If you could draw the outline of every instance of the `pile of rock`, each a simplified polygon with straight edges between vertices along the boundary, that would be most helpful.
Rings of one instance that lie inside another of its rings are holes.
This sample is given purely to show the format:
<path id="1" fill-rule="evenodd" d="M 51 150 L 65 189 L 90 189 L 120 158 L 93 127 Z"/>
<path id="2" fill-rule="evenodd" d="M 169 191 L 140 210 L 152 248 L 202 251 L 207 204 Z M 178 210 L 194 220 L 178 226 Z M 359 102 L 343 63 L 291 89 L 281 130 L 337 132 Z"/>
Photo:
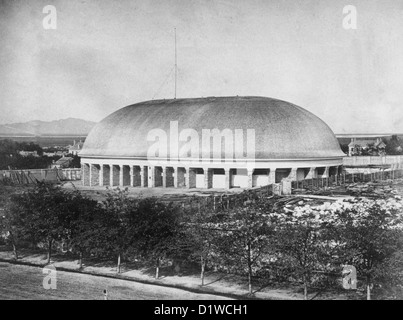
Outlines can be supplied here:
<path id="1" fill-rule="evenodd" d="M 298 195 L 309 195 L 332 196 L 348 196 L 359 197 L 382 198 L 389 197 L 394 194 L 399 194 L 403 196 L 403 181 L 397 181 L 387 180 L 389 181 L 375 182 L 357 182 L 349 184 L 342 186 L 333 186 L 321 188 L 315 187 L 293 189 L 293 194 Z"/>
<path id="2" fill-rule="evenodd" d="M 347 186 L 346 189 L 349 194 L 353 196 L 373 197 L 378 198 L 389 197 L 391 194 L 396 193 L 394 189 L 391 184 L 372 182 L 365 183 L 354 183 Z"/>
<path id="3" fill-rule="evenodd" d="M 333 195 L 348 195 L 348 193 L 345 188 L 344 186 L 331 186 L 327 187 L 315 187 L 303 188 L 293 189 L 293 194 L 310 195 L 335 196 Z"/>

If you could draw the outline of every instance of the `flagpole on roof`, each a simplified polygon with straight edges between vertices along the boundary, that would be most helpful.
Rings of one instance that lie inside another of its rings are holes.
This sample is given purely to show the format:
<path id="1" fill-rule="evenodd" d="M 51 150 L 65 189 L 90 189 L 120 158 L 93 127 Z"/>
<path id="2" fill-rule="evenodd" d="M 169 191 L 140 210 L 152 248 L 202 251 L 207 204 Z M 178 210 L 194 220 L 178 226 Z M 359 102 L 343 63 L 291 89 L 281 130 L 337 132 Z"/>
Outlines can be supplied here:
<path id="1" fill-rule="evenodd" d="M 176 99 L 177 89 L 177 52 L 176 35 L 176 28 L 174 28 L 175 38 L 175 88 L 174 99 Z"/>

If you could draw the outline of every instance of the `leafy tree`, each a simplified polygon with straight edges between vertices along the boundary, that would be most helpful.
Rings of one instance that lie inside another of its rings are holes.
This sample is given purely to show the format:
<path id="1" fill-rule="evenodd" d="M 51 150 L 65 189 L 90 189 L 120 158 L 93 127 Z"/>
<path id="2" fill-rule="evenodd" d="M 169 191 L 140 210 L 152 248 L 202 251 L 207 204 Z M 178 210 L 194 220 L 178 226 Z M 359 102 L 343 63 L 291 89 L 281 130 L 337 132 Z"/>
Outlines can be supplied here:
<path id="1" fill-rule="evenodd" d="M 365 277 L 367 290 L 367 300 L 371 299 L 371 288 L 376 280 L 381 281 L 387 279 L 392 280 L 400 270 L 396 270 L 392 257 L 403 248 L 402 235 L 403 224 L 402 215 L 402 203 L 394 198 L 373 200 L 362 199 L 345 202 L 340 210 L 340 217 L 343 228 L 340 229 L 342 238 L 346 245 L 344 259 L 349 263 L 356 266 L 359 275 Z"/>
<path id="2" fill-rule="evenodd" d="M 399 155 L 403 154 L 403 141 L 400 139 L 399 139 L 397 135 L 393 135 L 390 140 L 385 142 L 386 146 L 385 150 L 387 155 Z"/>
<path id="3" fill-rule="evenodd" d="M 17 260 L 19 258 L 18 253 L 18 247 L 19 239 L 22 238 L 23 232 L 23 226 L 20 217 L 19 212 L 10 200 L 7 200 L 2 202 L 0 206 L 0 234 L 2 233 L 6 237 L 6 241 L 10 243 L 13 249 L 14 258 Z"/>
<path id="4" fill-rule="evenodd" d="M 43 154 L 43 150 L 39 145 L 34 143 L 35 142 L 28 142 L 22 141 L 24 142 L 17 143 L 18 152 L 19 151 L 37 151 L 37 154 L 40 156 L 44 155 Z"/>
<path id="5" fill-rule="evenodd" d="M 103 201 L 101 206 L 103 210 L 100 213 L 96 221 L 96 227 L 91 235 L 93 243 L 96 243 L 92 246 L 99 252 L 111 252 L 117 255 L 117 272 L 120 273 L 121 267 L 122 256 L 127 249 L 131 246 L 133 235 L 130 231 L 129 217 L 131 212 L 136 205 L 133 199 L 128 198 L 128 192 L 127 188 L 123 190 L 117 188 L 107 193 L 107 198 Z"/>
<path id="6" fill-rule="evenodd" d="M 168 255 L 173 255 L 176 253 L 180 226 L 180 218 L 175 207 L 171 204 L 167 205 L 159 202 L 153 198 L 135 199 L 129 198 L 127 189 L 123 190 L 117 188 L 107 194 L 106 200 L 101 205 L 102 209 L 95 222 L 95 227 L 91 235 L 93 246 L 99 253 L 112 252 L 117 255 L 118 260 L 117 271 L 120 272 L 121 263 L 123 255 L 128 251 L 147 260 L 155 261 L 156 269 L 156 278 L 158 278 L 160 263 L 161 259 Z"/>
<path id="7" fill-rule="evenodd" d="M 221 231 L 221 235 L 219 238 L 220 250 L 231 267 L 242 271 L 246 270 L 248 277 L 248 283 L 249 293 L 252 294 L 252 280 L 254 273 L 254 269 L 259 266 L 265 253 L 269 253 L 269 251 L 274 229 L 274 225 L 271 224 L 271 219 L 270 215 L 266 214 L 266 203 L 256 202 L 252 202 L 242 207 L 236 207 L 228 212 L 224 222 L 218 223 L 217 226 Z"/>
<path id="8" fill-rule="evenodd" d="M 17 154 L 18 146 L 18 144 L 14 141 L 10 139 L 2 139 L 4 140 L 0 140 L 0 155 L 8 155 L 8 156 Z"/>
<path id="9" fill-rule="evenodd" d="M 82 267 L 83 254 L 91 251 L 93 243 L 92 236 L 95 225 L 95 219 L 99 217 L 100 209 L 97 201 L 85 197 L 77 190 L 72 193 L 66 208 L 70 217 L 70 224 L 68 227 L 69 234 L 68 236 L 74 252 L 79 253 L 79 258 L 80 270 Z"/>
<path id="10" fill-rule="evenodd" d="M 330 204 L 326 204 L 320 208 L 313 208 L 309 205 L 299 206 L 295 207 L 291 212 L 274 214 L 277 218 L 277 228 L 276 232 L 277 246 L 279 253 L 279 258 L 283 260 L 282 263 L 288 266 L 293 273 L 293 275 L 302 281 L 304 289 L 304 299 L 306 300 L 308 296 L 308 287 L 312 282 L 317 271 L 328 271 L 329 262 L 336 251 L 338 244 L 328 235 L 332 234 L 329 230 L 333 226 L 337 225 L 337 216 L 325 208 Z"/>
<path id="11" fill-rule="evenodd" d="M 192 212 L 187 216 L 185 221 L 186 227 L 186 234 L 185 241 L 190 249 L 190 256 L 195 257 L 200 261 L 201 273 L 200 277 L 202 286 L 204 285 L 205 273 L 208 261 L 213 251 L 217 249 L 217 236 L 218 230 L 216 225 L 217 215 L 209 211 L 192 210 Z"/>
<path id="12" fill-rule="evenodd" d="M 51 159 L 47 157 L 43 157 L 43 152 L 42 148 L 38 145 L 32 142 L 16 142 L 9 139 L 5 139 L 0 141 L 0 170 L 15 169 L 43 169 L 48 168 L 51 163 Z M 37 151 L 39 157 L 29 156 L 25 157 L 20 155 L 18 151 Z"/>
<path id="13" fill-rule="evenodd" d="M 14 157 L 13 158 L 9 165 L 12 169 L 45 169 L 49 167 L 52 162 L 51 158 L 47 157 L 40 157 L 28 156 L 24 157 L 20 155 L 18 155 Z"/>
<path id="14" fill-rule="evenodd" d="M 43 183 L 38 183 L 34 189 L 27 191 L 12 198 L 13 203 L 20 212 L 21 223 L 23 226 L 23 231 L 26 236 L 30 238 L 33 243 L 43 242 L 47 248 L 48 254 L 48 265 L 51 261 L 52 247 L 55 241 L 62 240 L 68 238 L 68 228 L 71 218 L 67 209 L 66 210 L 69 199 L 69 195 L 59 187 Z"/>
<path id="15" fill-rule="evenodd" d="M 71 162 L 69 167 L 72 168 L 80 168 L 81 166 L 81 161 L 79 156 L 77 155 L 73 155 L 72 158 L 73 158 Z"/>
<path id="16" fill-rule="evenodd" d="M 22 220 L 22 214 L 16 205 L 12 200 L 16 195 L 18 193 L 20 193 L 28 188 L 23 186 L 13 187 L 8 187 L 0 184 L 0 233 L 5 239 L 6 243 L 12 245 L 15 259 L 18 259 L 18 251 L 21 241 L 26 239 L 24 231 L 24 226 Z"/>
<path id="17" fill-rule="evenodd" d="M 353 157 L 354 156 L 358 156 L 362 155 L 362 151 L 363 147 L 362 149 L 361 145 L 357 144 L 355 145 L 354 146 L 351 153 Z"/>
<path id="18" fill-rule="evenodd" d="M 304 283 L 304 295 L 306 299 L 308 287 L 316 271 L 333 271 L 336 264 L 342 262 L 356 266 L 359 276 L 366 279 L 367 297 L 371 298 L 371 288 L 376 281 L 380 283 L 395 282 L 401 278 L 401 267 L 396 264 L 396 257 L 402 249 L 403 235 L 402 206 L 401 199 L 395 198 L 373 200 L 363 199 L 357 199 L 340 201 L 315 207 L 307 205 L 297 207 L 289 213 L 277 213 L 280 230 L 276 233 L 279 238 L 278 244 L 283 263 L 291 265 L 295 273 Z"/>
<path id="19" fill-rule="evenodd" d="M 349 148 L 348 144 L 343 144 L 339 143 L 341 150 L 346 154 L 350 153 L 349 152 Z"/>
<path id="20" fill-rule="evenodd" d="M 141 256 L 147 260 L 155 262 L 156 272 L 156 278 L 158 278 L 161 259 L 170 256 L 175 256 L 177 253 L 177 238 L 182 232 L 181 219 L 177 208 L 172 203 L 166 204 L 160 202 L 154 198 L 146 198 L 138 200 L 135 207 L 132 207 L 130 214 L 131 221 L 129 231 L 132 236 L 132 245 Z"/>

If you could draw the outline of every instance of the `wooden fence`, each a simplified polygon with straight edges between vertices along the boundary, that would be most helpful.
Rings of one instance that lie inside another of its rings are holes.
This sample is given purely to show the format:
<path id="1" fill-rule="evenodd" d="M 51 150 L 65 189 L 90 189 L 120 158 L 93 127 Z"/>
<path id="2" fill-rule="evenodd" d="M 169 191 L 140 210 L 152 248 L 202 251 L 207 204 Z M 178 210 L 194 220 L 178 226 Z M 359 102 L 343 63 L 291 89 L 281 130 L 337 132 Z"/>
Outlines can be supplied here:
<path id="1" fill-rule="evenodd" d="M 5 183 L 18 184 L 29 184 L 36 183 L 40 181 L 53 182 L 65 181 L 80 180 L 81 178 L 81 169 L 77 168 L 78 169 L 47 169 L 7 170 L 0 170 L 0 181 Z"/>
<path id="2" fill-rule="evenodd" d="M 395 155 L 397 156 L 393 156 L 389 155 L 391 156 L 360 156 L 344 157 L 343 160 L 343 165 L 348 167 L 353 166 L 370 166 L 375 165 L 373 166 L 380 165 L 402 165 L 403 163 L 403 156 Z"/>
<path id="3" fill-rule="evenodd" d="M 388 171 L 384 170 L 368 173 L 348 173 L 344 172 L 336 176 L 332 176 L 328 178 L 321 178 L 307 179 L 299 181 L 292 181 L 292 189 L 302 189 L 315 187 L 317 188 L 334 186 L 360 182 L 365 182 L 386 181 L 386 180 L 402 178 L 403 176 L 403 169 L 392 169 Z"/>
<path id="4" fill-rule="evenodd" d="M 189 196 L 185 195 L 170 196 L 159 200 L 166 202 L 180 203 L 185 210 L 195 210 L 200 212 L 206 210 L 216 212 L 241 206 L 248 202 L 261 197 L 269 197 L 277 194 L 281 194 L 282 183 L 248 189 L 240 193 L 234 193 L 212 194 L 204 196 L 200 195 Z M 292 181 L 291 184 L 292 189 L 311 188 L 321 188 L 335 186 L 342 186 L 348 184 L 362 182 L 374 182 L 402 178 L 403 176 L 403 169 L 387 171 L 381 171 L 370 173 L 343 173 L 336 176 L 331 176 L 327 178 L 321 178 L 307 179 L 299 181 Z"/>

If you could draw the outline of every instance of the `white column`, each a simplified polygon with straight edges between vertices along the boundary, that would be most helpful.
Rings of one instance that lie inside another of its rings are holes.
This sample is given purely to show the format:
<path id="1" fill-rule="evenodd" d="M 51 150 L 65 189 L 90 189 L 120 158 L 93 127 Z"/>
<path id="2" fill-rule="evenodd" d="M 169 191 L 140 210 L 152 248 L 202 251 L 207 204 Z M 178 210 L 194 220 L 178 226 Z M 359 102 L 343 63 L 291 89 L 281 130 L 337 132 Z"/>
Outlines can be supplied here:
<path id="1" fill-rule="evenodd" d="M 89 186 L 92 186 L 92 172 L 93 164 L 90 164 L 89 167 Z"/>
<path id="2" fill-rule="evenodd" d="M 167 170 L 166 166 L 162 166 L 162 187 L 165 188 L 166 188 L 167 184 Z"/>
<path id="3" fill-rule="evenodd" d="M 110 186 L 111 186 L 115 185 L 113 183 L 114 178 L 113 180 L 114 167 L 112 163 L 110 166 Z"/>
<path id="4" fill-rule="evenodd" d="M 270 168 L 269 176 L 268 181 L 269 179 L 268 183 L 270 184 L 274 184 L 275 183 L 276 173 L 276 168 Z"/>
<path id="5" fill-rule="evenodd" d="M 134 170 L 133 165 L 130 165 L 130 186 L 133 187 L 134 185 Z"/>
<path id="6" fill-rule="evenodd" d="M 148 187 L 155 188 L 155 167 L 153 166 L 149 166 L 148 169 L 148 177 L 152 178 L 150 179 L 149 180 Z M 150 181 L 151 179 L 151 183 Z"/>
<path id="7" fill-rule="evenodd" d="M 120 165 L 119 168 L 120 169 L 119 172 L 119 186 L 123 186 L 124 185 L 123 180 L 123 165 Z"/>
<path id="8" fill-rule="evenodd" d="M 203 168 L 204 172 L 204 188 L 208 189 L 212 188 L 212 169 L 207 168 Z"/>
<path id="9" fill-rule="evenodd" d="M 179 184 L 179 168 L 177 167 L 173 167 L 173 173 L 174 187 L 177 188 L 178 188 Z"/>
<path id="10" fill-rule="evenodd" d="M 185 180 L 186 188 L 190 188 L 190 168 L 188 167 L 186 167 L 186 176 Z"/>
<path id="11" fill-rule="evenodd" d="M 103 178 L 104 172 L 103 166 L 104 167 L 101 163 L 99 173 L 99 186 L 103 186 L 104 184 Z"/>
<path id="12" fill-rule="evenodd" d="M 328 178 L 329 176 L 329 167 L 325 167 L 325 170 L 322 176 L 322 178 Z"/>
<path id="13" fill-rule="evenodd" d="M 335 178 L 336 186 L 338 183 L 338 178 L 339 172 L 339 168 L 337 165 L 335 172 Z"/>
<path id="14" fill-rule="evenodd" d="M 140 183 L 141 187 L 145 187 L 145 172 L 144 167 L 142 164 L 140 167 L 140 174 L 141 178 L 140 176 L 141 184 Z"/>
<path id="15" fill-rule="evenodd" d="M 225 187 L 226 189 L 230 189 L 231 181 L 231 173 L 229 168 L 226 168 L 225 171 Z"/>
<path id="16" fill-rule="evenodd" d="M 254 169 L 249 169 L 247 170 L 248 174 L 247 172 L 248 176 L 248 188 L 252 188 L 253 186 L 253 175 Z"/>
<path id="17" fill-rule="evenodd" d="M 316 167 L 311 167 L 310 170 L 307 175 L 305 179 L 311 179 L 316 178 Z"/>
<path id="18" fill-rule="evenodd" d="M 293 181 L 297 181 L 297 168 L 292 168 L 290 173 L 287 178 L 288 179 L 292 180 Z"/>

